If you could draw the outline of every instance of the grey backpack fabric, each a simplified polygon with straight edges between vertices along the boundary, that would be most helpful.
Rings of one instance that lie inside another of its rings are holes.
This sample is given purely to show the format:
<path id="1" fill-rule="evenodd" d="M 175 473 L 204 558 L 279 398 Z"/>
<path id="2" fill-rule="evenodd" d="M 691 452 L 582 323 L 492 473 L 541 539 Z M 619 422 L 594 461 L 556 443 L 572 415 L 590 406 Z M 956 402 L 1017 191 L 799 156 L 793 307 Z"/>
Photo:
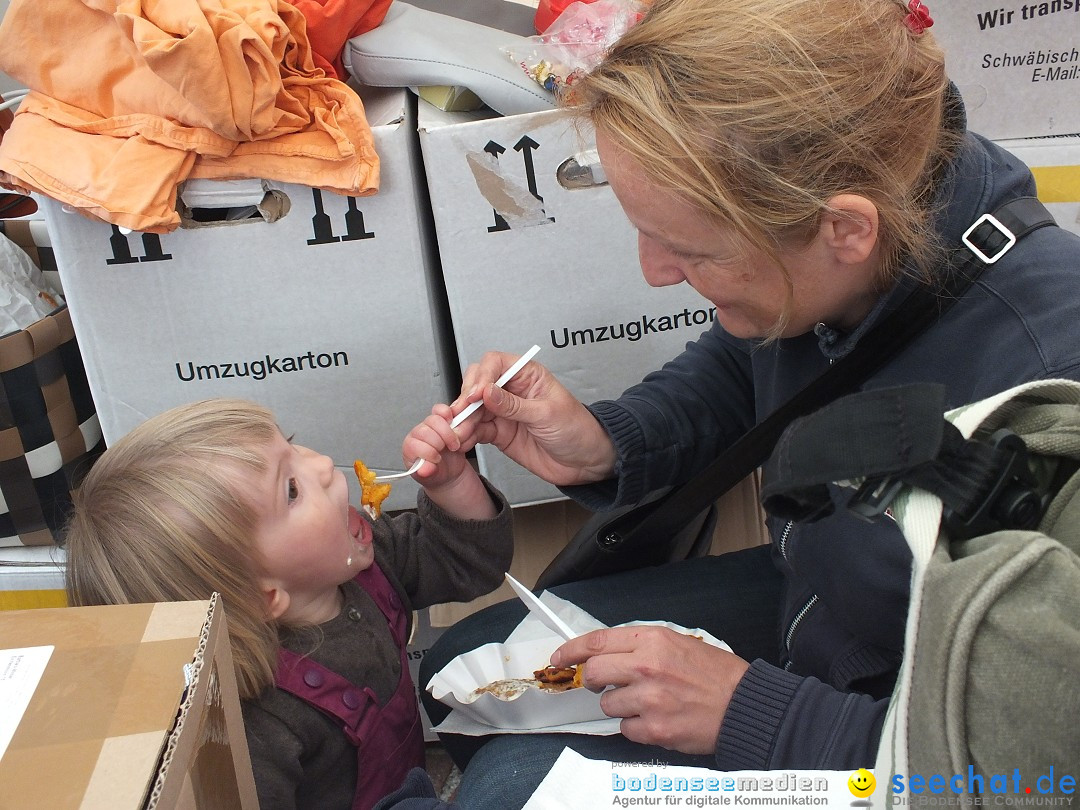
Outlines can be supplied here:
<path id="1" fill-rule="evenodd" d="M 824 486 L 833 481 L 859 488 L 845 504 L 857 514 L 882 519 L 884 511 L 898 522 L 913 553 L 912 591 L 902 668 L 883 728 L 875 770 L 877 789 L 863 805 L 879 807 L 930 800 L 970 803 L 979 794 L 987 804 L 1014 804 L 1076 796 L 1080 774 L 1080 472 L 1080 382 L 1053 380 L 1027 384 L 943 415 L 941 387 L 925 385 L 882 390 L 849 396 L 790 426 L 766 467 L 763 500 L 767 509 L 790 518 L 812 520 L 833 510 L 836 490 Z"/>

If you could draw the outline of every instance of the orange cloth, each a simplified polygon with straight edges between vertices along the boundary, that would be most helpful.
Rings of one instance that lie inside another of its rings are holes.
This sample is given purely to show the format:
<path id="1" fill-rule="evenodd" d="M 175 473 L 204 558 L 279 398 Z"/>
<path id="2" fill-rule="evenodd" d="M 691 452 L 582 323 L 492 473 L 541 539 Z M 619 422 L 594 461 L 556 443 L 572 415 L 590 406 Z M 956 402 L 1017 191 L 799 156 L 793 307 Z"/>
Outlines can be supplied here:
<path id="1" fill-rule="evenodd" d="M 369 195 L 378 190 L 379 162 L 361 101 L 354 91 L 314 66 L 303 14 L 280 0 L 15 0 L 0 22 L 0 68 L 30 89 L 0 147 L 0 183 L 21 191 L 37 190 L 96 218 L 139 231 L 166 232 L 180 225 L 175 206 L 177 184 L 191 177 L 224 179 L 250 177 L 299 183 L 349 195 Z"/>
<path id="2" fill-rule="evenodd" d="M 349 79 L 341 57 L 347 40 L 378 27 L 382 22 L 392 0 L 293 0 L 293 4 L 306 17 L 308 37 L 313 51 L 315 64 L 331 75 L 343 80 Z"/>

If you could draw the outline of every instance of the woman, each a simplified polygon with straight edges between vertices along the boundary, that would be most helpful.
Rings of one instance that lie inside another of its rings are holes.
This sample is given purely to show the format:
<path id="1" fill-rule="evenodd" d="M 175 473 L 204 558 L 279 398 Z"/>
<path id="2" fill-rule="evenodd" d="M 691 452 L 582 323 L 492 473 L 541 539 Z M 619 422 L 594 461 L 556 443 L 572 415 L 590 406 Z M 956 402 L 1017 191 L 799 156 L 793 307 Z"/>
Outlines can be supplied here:
<path id="1" fill-rule="evenodd" d="M 755 424 L 844 355 L 917 285 L 935 280 L 970 224 L 1008 199 L 1036 194 L 1032 175 L 1019 160 L 966 129 L 961 101 L 948 80 L 925 5 L 887 0 L 656 0 L 644 20 L 620 40 L 597 69 L 574 86 L 570 109 L 592 125 L 607 180 L 638 234 L 641 271 L 652 286 L 687 283 L 717 306 L 717 324 L 676 358 L 617 399 L 584 406 L 536 363 L 500 391 L 490 384 L 515 358 L 491 352 L 464 374 L 463 400 L 484 399 L 486 416 L 476 435 L 592 509 L 638 502 L 649 491 L 688 480 Z M 513 807 L 525 800 L 564 744 L 607 760 L 688 762 L 724 770 L 871 766 L 902 652 L 911 563 L 904 539 L 890 519 L 865 524 L 841 510 L 808 526 L 769 522 L 773 545 L 565 586 L 554 591 L 610 625 L 633 619 L 662 619 L 707 630 L 731 644 L 733 655 L 660 628 L 604 630 L 567 642 L 553 655 L 552 664 L 584 664 L 584 682 L 592 689 L 615 686 L 600 698 L 605 713 L 622 719 L 620 737 L 502 735 L 487 740 L 444 738 L 451 752 L 466 769 L 460 802 L 467 807 Z M 1080 239 L 1052 226 L 1032 233 L 981 274 L 965 295 L 864 387 L 931 381 L 946 385 L 951 407 L 1034 378 L 1080 378 L 1080 344 L 1069 335 L 1080 312 Z M 455 654 L 505 636 L 521 618 L 521 608 L 507 603 L 477 614 L 447 632 L 425 659 L 423 683 Z M 446 711 L 429 700 L 433 720 Z"/>

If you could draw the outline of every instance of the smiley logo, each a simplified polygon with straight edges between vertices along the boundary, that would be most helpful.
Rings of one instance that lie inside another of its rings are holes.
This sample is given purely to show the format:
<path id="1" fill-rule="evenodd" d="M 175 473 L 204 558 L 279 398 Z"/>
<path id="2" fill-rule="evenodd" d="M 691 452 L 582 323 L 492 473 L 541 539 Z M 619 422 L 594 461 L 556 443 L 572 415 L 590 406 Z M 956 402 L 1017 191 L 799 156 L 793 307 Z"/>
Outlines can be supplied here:
<path id="1" fill-rule="evenodd" d="M 865 768 L 861 768 L 857 771 L 852 773 L 848 780 L 848 786 L 851 793 L 856 797 L 863 798 L 870 796 L 874 791 L 876 787 L 876 781 L 874 775 Z"/>

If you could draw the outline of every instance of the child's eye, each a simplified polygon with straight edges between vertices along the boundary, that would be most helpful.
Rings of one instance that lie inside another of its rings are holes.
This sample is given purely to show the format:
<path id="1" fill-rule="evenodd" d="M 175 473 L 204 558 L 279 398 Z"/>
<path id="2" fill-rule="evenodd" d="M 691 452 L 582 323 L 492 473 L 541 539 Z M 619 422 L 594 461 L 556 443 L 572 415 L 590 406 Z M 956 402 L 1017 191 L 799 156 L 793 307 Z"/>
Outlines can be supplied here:
<path id="1" fill-rule="evenodd" d="M 290 504 L 299 497 L 299 488 L 295 478 L 289 478 L 288 483 L 288 499 Z"/>

